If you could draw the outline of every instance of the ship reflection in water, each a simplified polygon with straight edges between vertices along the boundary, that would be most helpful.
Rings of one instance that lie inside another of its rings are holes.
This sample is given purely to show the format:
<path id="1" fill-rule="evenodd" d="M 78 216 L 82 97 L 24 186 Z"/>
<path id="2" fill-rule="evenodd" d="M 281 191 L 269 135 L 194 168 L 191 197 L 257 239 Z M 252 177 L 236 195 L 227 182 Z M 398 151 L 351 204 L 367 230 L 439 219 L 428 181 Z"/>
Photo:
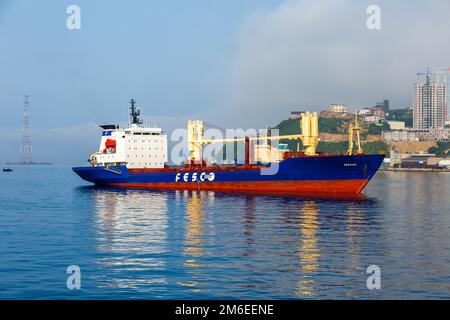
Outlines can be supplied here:
<path id="1" fill-rule="evenodd" d="M 179 285 L 191 288 L 191 292 L 204 292 L 202 288 L 204 285 L 201 281 L 194 279 L 199 275 L 201 275 L 201 267 L 205 266 L 201 262 L 199 258 L 205 255 L 202 247 L 204 243 L 204 212 L 203 205 L 204 199 L 207 194 L 206 192 L 176 191 L 176 200 L 185 202 L 185 233 L 183 251 L 182 255 L 186 258 L 183 264 L 187 272 L 192 274 L 193 279 L 188 278 L 176 283 Z"/>
<path id="2" fill-rule="evenodd" d="M 354 199 L 330 198 L 304 198 L 268 195 L 230 194 L 213 192 L 132 190 L 78 186 L 78 178 L 63 167 L 36 167 L 30 166 L 0 179 L 0 244 L 0 284 L 0 298 L 83 299 L 294 299 L 298 298 L 315 299 L 376 299 L 429 299 L 450 299 L 450 198 L 448 194 L 450 174 L 419 173 L 378 172 L 366 191 L 368 196 Z M 81 290 L 67 290 L 65 269 L 74 264 L 81 268 Z M 369 265 L 378 265 L 381 269 L 381 290 L 367 290 L 367 270 Z"/>
<path id="3" fill-rule="evenodd" d="M 96 238 L 98 245 L 98 252 L 100 256 L 98 263 L 103 267 L 114 270 L 114 276 L 108 275 L 101 281 L 101 285 L 114 288 L 136 288 L 149 285 L 154 286 L 166 285 L 167 281 L 164 272 L 167 268 L 165 264 L 165 260 L 160 258 L 167 252 L 167 194 L 149 193 L 143 194 L 138 191 L 93 190 L 95 208 Z M 147 270 L 152 270 L 153 274 L 148 274 Z"/>
<path id="4" fill-rule="evenodd" d="M 300 226 L 299 224 L 301 238 L 300 239 L 300 250 L 299 254 L 300 260 L 300 273 L 302 276 L 298 283 L 298 290 L 296 293 L 301 296 L 304 295 L 309 296 L 309 295 L 313 296 L 314 294 L 313 288 L 314 278 L 309 275 L 316 273 L 319 266 L 318 263 L 320 256 L 320 251 L 317 244 L 318 217 L 318 207 L 317 203 L 310 201 L 306 201 L 301 211 L 300 218 Z"/>
<path id="5" fill-rule="evenodd" d="M 136 294 L 149 293 L 148 298 L 174 297 L 179 298 L 253 298 L 257 292 L 259 297 L 270 298 L 284 298 L 289 297 L 310 298 L 320 295 L 320 290 L 328 285 L 319 280 L 331 262 L 343 266 L 332 272 L 332 277 L 344 279 L 362 268 L 361 262 L 358 258 L 358 243 L 352 239 L 358 234 L 358 225 L 368 225 L 365 215 L 359 215 L 355 226 L 355 211 L 366 209 L 374 201 L 361 196 L 356 199 L 318 199 L 245 194 L 241 195 L 216 193 L 209 191 L 176 191 L 154 192 L 146 190 L 126 190 L 88 187 L 84 189 L 93 199 L 96 244 L 97 248 L 96 263 L 100 272 L 92 277 L 99 288 L 136 292 Z M 348 232 L 347 261 L 335 257 L 343 244 L 334 241 L 333 231 L 343 228 Z"/>

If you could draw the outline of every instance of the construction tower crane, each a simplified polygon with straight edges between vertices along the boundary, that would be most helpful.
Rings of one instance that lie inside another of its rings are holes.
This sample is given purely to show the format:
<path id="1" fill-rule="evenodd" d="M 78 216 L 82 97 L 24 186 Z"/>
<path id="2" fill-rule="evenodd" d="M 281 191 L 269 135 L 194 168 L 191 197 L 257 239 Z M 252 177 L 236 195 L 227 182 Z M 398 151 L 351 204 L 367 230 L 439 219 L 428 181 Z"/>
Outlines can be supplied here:
<path id="1" fill-rule="evenodd" d="M 433 71 L 432 74 L 435 75 L 436 75 L 436 81 L 441 82 L 441 77 L 442 75 L 443 79 L 442 83 L 443 82 L 447 84 L 448 80 L 448 76 L 450 73 L 450 67 L 446 69 L 448 70 L 443 70 Z"/>
<path id="2" fill-rule="evenodd" d="M 448 76 L 450 73 L 450 67 L 445 70 L 439 70 L 431 71 L 430 68 L 427 68 L 426 72 L 420 72 L 415 74 L 418 76 L 425 76 L 428 81 L 430 81 L 433 75 L 436 76 L 435 78 L 437 82 L 443 82 L 447 84 L 448 82 Z M 442 81 L 441 79 L 442 76 Z"/>

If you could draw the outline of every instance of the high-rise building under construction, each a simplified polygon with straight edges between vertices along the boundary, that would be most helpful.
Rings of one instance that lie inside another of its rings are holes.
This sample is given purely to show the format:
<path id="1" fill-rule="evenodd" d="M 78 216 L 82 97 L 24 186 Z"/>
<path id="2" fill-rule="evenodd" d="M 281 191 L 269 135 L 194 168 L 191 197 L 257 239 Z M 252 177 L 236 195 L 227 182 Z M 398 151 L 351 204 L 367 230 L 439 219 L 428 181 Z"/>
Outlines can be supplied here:
<path id="1" fill-rule="evenodd" d="M 432 74 L 429 70 L 425 73 L 418 73 L 417 76 L 424 75 L 425 77 L 425 81 L 415 83 L 413 91 L 413 124 L 415 129 L 440 129 L 444 128 L 447 114 L 447 86 L 445 82 L 436 81 L 432 79 Z"/>

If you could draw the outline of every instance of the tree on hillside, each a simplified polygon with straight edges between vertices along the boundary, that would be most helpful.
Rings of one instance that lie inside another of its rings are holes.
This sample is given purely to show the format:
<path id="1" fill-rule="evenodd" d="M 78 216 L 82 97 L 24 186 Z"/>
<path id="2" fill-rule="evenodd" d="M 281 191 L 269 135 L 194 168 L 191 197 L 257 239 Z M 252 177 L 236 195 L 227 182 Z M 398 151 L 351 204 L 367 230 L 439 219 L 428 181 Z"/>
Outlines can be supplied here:
<path id="1" fill-rule="evenodd" d="M 428 149 L 428 152 L 433 154 L 440 155 L 450 155 L 450 142 L 437 142 L 437 146 L 436 147 L 432 147 Z"/>
<path id="2" fill-rule="evenodd" d="M 367 134 L 372 135 L 380 135 L 382 131 L 389 131 L 390 129 L 390 127 L 388 123 L 387 122 L 383 122 L 381 125 L 372 123 L 369 124 L 364 126 L 367 131 Z"/>
<path id="3" fill-rule="evenodd" d="M 390 109 L 389 111 L 386 119 L 389 120 L 400 121 L 404 121 L 406 126 L 408 127 L 412 127 L 413 125 L 413 117 L 412 110 L 408 108 L 404 108 L 406 109 Z"/>

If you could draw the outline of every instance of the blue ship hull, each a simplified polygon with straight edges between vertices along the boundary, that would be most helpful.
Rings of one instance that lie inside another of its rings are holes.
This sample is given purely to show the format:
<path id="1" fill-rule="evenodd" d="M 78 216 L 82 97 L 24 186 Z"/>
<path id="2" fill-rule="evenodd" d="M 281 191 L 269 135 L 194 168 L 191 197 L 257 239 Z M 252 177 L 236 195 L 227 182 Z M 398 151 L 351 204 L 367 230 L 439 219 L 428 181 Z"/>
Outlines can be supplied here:
<path id="1" fill-rule="evenodd" d="M 278 192 L 283 193 L 332 195 L 337 194 L 359 194 L 375 174 L 383 161 L 384 155 L 321 155 L 319 156 L 309 156 L 287 159 L 268 167 L 251 165 L 233 166 L 173 167 L 158 169 L 129 169 L 125 166 L 93 167 L 76 167 L 72 170 L 85 180 L 100 186 L 112 186 L 130 188 L 193 190 L 251 191 L 256 192 Z"/>

